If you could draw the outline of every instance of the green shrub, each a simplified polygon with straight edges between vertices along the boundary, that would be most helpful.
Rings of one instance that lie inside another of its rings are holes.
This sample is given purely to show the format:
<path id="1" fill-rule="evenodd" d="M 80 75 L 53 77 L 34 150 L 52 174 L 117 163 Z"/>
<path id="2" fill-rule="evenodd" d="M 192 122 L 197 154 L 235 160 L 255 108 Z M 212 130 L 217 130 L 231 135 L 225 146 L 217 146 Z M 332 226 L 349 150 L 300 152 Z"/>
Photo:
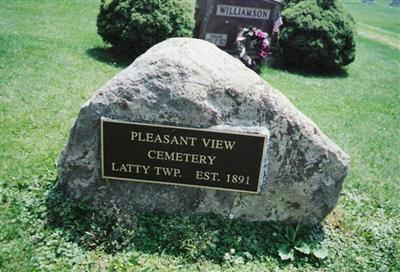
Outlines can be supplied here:
<path id="1" fill-rule="evenodd" d="M 281 56 L 284 62 L 285 66 L 300 68 L 306 70 L 327 70 L 338 69 L 353 62 L 355 58 L 354 19 L 344 10 L 339 2 L 335 0 L 286 0 L 282 16 L 284 24 L 281 32 L 279 38 L 281 49 Z"/>
<path id="2" fill-rule="evenodd" d="M 194 24 L 193 5 L 193 1 L 171 0 L 102 0 L 99 13 L 97 19 L 98 34 L 102 37 L 104 41 L 110 43 L 113 47 L 130 55 L 136 56 L 144 52 L 153 45 L 171 37 L 178 37 L 191 36 Z"/>

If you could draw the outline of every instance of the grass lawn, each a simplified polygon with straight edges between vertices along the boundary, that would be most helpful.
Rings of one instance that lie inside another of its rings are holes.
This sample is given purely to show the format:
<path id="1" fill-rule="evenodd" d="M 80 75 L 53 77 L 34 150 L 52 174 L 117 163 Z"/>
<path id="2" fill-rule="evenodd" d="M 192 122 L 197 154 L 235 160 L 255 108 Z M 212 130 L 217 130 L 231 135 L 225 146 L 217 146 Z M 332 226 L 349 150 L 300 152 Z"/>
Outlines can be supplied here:
<path id="1" fill-rule="evenodd" d="M 267 249 L 274 246 L 274 241 L 256 236 L 263 233 L 263 225 L 250 226 L 243 223 L 218 225 L 221 221 L 212 217 L 186 218 L 164 218 L 161 225 L 157 223 L 160 218 L 146 218 L 139 233 L 143 239 L 123 249 L 110 252 L 103 247 L 88 246 L 71 236 L 71 230 L 48 225 L 48 211 L 45 202 L 47 192 L 54 185 L 56 177 L 56 163 L 80 107 L 96 90 L 121 70 L 127 64 L 111 57 L 97 33 L 95 24 L 99 3 L 95 1 L 0 1 L 0 205 L 0 271 L 131 271 L 203 271 L 207 270 L 248 271 L 292 270 L 311 271 L 400 271 L 400 137 L 400 8 L 389 7 L 389 1 L 379 1 L 373 6 L 363 4 L 359 1 L 345 1 L 344 5 L 355 17 L 358 29 L 356 61 L 348 67 L 344 75 L 330 77 L 302 75 L 265 67 L 261 76 L 282 92 L 302 111 L 317 123 L 321 129 L 352 157 L 350 172 L 337 208 L 325 221 L 319 230 L 314 230 L 305 238 L 312 241 L 317 235 L 322 246 L 328 250 L 328 257 L 322 260 L 296 253 L 294 260 L 282 261 L 276 251 Z M 208 233 L 200 227 L 218 229 L 226 240 L 216 243 L 218 247 L 206 243 Z M 256 235 L 248 244 L 247 235 Z"/>

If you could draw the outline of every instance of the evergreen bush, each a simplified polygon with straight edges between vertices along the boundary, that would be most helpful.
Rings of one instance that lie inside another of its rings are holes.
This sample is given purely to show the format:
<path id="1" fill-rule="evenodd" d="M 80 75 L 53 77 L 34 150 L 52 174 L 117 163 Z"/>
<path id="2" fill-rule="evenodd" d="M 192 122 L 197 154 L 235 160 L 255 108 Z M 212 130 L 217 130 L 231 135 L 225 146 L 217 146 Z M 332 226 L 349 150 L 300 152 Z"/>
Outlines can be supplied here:
<path id="1" fill-rule="evenodd" d="M 104 41 L 109 43 L 115 48 L 130 55 L 136 56 L 144 52 L 153 45 L 171 37 L 179 37 L 192 36 L 192 30 L 194 26 L 194 17 L 193 13 L 194 7 L 192 1 L 172 0 L 102 0 L 99 13 L 97 19 L 98 34 L 102 37 Z"/>
<path id="2" fill-rule="evenodd" d="M 338 69 L 353 62 L 355 58 L 354 20 L 343 8 L 337 0 L 286 0 L 282 16 L 284 24 L 281 32 L 279 35 L 280 50 L 281 56 L 285 66 L 300 68 L 306 70 L 327 70 Z"/>

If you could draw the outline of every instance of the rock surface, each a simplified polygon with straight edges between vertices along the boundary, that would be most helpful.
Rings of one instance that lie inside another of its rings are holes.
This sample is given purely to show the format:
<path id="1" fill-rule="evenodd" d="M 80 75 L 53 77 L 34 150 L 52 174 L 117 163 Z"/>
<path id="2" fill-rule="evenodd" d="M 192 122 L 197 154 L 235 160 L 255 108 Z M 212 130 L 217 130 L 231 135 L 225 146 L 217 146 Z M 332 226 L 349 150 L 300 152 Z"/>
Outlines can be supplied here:
<path id="1" fill-rule="evenodd" d="M 314 224 L 322 220 L 336 205 L 349 164 L 349 156 L 320 131 L 312 121 L 296 109 L 288 100 L 240 62 L 210 43 L 202 40 L 183 38 L 173 38 L 165 41 L 151 48 L 96 92 L 94 96 L 82 106 L 77 119 L 70 133 L 69 140 L 62 153 L 58 166 L 59 185 L 70 198 L 77 199 L 91 194 L 94 203 L 99 209 L 113 205 L 119 207 L 124 214 L 132 215 L 138 212 L 199 213 L 215 213 L 231 218 L 242 218 L 252 221 L 270 221 L 288 223 Z M 222 125 L 245 127 L 264 127 L 270 131 L 266 185 L 260 195 L 254 195 L 206 189 L 102 179 L 100 169 L 100 120 L 101 116 L 125 121 L 207 128 Z"/>

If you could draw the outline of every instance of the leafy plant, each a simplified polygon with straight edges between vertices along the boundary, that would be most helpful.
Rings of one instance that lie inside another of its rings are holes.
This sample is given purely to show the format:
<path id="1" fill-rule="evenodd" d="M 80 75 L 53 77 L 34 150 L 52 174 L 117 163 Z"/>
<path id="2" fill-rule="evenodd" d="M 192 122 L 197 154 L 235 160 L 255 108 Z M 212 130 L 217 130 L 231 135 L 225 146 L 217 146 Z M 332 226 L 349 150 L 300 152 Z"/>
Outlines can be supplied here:
<path id="1" fill-rule="evenodd" d="M 313 239 L 312 230 L 311 232 L 307 231 L 308 235 L 300 235 L 305 229 L 301 230 L 301 226 L 299 222 L 295 227 L 291 225 L 287 225 L 283 227 L 283 229 L 278 230 L 277 235 L 280 235 L 281 237 L 280 243 L 278 249 L 278 254 L 281 260 L 285 261 L 289 260 L 294 261 L 296 256 L 300 257 L 305 256 L 312 256 L 317 259 L 321 260 L 325 259 L 329 255 L 328 251 L 325 247 L 321 246 L 319 239 Z"/>

